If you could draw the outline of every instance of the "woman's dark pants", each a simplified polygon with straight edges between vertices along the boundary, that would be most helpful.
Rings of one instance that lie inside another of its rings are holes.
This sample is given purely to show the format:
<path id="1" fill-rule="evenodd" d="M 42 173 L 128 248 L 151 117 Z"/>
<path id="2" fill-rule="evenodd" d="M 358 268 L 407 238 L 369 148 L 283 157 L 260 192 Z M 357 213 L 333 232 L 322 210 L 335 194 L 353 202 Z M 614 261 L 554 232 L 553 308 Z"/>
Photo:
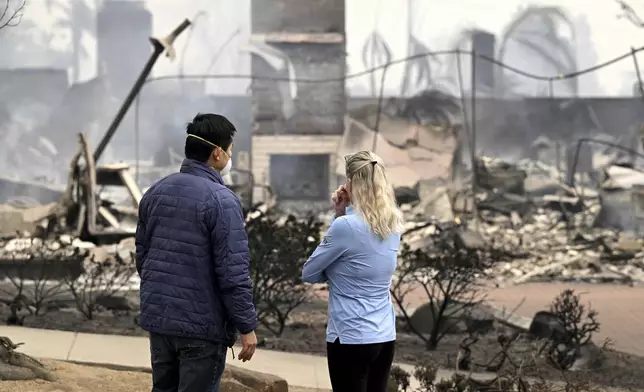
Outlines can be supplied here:
<path id="1" fill-rule="evenodd" d="M 329 371 L 333 392 L 386 392 L 388 378 L 394 357 L 395 347 L 395 341 L 372 344 L 341 344 L 338 338 L 334 343 L 327 343 L 327 358 Z"/>

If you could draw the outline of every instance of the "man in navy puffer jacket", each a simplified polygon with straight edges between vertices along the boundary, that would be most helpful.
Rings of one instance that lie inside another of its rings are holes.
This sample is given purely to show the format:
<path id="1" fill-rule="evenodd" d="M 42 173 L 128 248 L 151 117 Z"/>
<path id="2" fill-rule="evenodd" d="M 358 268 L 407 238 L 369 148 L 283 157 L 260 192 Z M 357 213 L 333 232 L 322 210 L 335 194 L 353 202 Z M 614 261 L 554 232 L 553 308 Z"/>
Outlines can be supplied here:
<path id="1" fill-rule="evenodd" d="M 161 179 L 146 192 L 141 201 L 136 236 L 136 264 L 141 280 L 140 294 L 141 300 L 140 326 L 149 332 L 153 375 L 153 392 L 216 392 L 225 366 L 226 350 L 234 344 L 237 330 L 241 333 L 242 348 L 238 359 L 245 361 L 250 360 L 254 353 L 257 342 L 254 331 L 258 323 L 252 295 L 252 284 L 249 273 L 249 255 L 248 242 L 241 205 L 235 194 L 225 186 L 222 177 L 230 170 L 233 139 L 235 128 L 225 117 L 213 114 L 198 114 L 188 126 L 185 147 L 185 158 L 179 172 Z"/>

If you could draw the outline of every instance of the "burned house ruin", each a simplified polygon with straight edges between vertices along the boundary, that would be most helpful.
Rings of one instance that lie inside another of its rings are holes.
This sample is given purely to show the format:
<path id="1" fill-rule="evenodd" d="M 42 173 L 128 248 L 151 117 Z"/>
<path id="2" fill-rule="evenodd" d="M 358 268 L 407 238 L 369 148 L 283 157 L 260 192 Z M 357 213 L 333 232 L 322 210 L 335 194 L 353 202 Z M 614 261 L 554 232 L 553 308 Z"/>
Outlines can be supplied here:
<path id="1" fill-rule="evenodd" d="M 251 29 L 252 76 L 259 78 L 253 80 L 251 90 L 253 105 L 253 130 L 251 160 L 252 171 L 257 183 L 270 183 L 274 188 L 278 200 L 284 201 L 305 199 L 311 201 L 326 201 L 331 190 L 338 183 L 335 174 L 335 155 L 344 130 L 344 116 L 346 108 L 345 84 L 343 78 L 346 72 L 345 55 L 346 44 L 345 25 L 345 1 L 339 0 L 313 2 L 252 0 Z M 260 200 L 266 197 L 261 190 L 256 189 L 254 198 Z M 307 79 L 330 80 L 322 83 L 307 83 Z"/>

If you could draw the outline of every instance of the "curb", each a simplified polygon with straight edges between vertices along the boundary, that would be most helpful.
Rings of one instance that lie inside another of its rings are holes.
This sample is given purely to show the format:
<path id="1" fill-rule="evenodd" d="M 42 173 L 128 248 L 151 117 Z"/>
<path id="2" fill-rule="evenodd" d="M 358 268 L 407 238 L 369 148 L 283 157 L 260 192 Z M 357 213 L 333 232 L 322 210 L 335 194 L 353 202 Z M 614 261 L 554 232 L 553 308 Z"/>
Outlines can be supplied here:
<path id="1" fill-rule="evenodd" d="M 124 371 L 137 372 L 151 374 L 152 370 L 151 368 L 122 365 L 107 363 L 92 362 L 69 360 L 53 360 L 53 361 L 69 363 L 77 365 L 92 367 L 103 368 L 110 370 L 119 371 Z"/>
<path id="2" fill-rule="evenodd" d="M 518 329 L 524 332 L 528 331 L 533 319 L 529 317 L 522 316 L 512 313 L 504 307 L 499 307 L 489 302 L 485 302 L 484 305 L 490 308 L 493 312 L 493 318 L 501 323 L 513 328 Z M 397 318 L 405 318 L 401 311 L 396 308 L 395 310 Z M 411 317 L 417 308 L 410 308 L 406 311 Z"/>
<path id="3" fill-rule="evenodd" d="M 489 306 L 493 311 L 493 315 L 494 319 L 513 328 L 521 330 L 523 333 L 528 331 L 533 320 L 533 318 L 526 317 L 514 314 L 509 311 L 504 307 L 498 307 L 490 303 L 486 303 L 486 306 Z"/>

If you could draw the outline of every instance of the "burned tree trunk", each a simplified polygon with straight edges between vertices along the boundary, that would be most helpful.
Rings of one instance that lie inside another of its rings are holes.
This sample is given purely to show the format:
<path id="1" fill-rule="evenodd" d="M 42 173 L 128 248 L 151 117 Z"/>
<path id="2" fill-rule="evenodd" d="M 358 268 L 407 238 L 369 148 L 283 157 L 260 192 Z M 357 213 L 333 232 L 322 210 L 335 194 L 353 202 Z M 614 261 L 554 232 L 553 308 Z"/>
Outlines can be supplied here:
<path id="1" fill-rule="evenodd" d="M 15 344 L 7 337 L 0 337 L 0 381 L 19 381 L 39 379 L 50 381 L 54 380 L 53 375 L 45 369 L 44 365 L 38 361 L 25 354 L 16 351 L 14 350 L 22 344 Z"/>

